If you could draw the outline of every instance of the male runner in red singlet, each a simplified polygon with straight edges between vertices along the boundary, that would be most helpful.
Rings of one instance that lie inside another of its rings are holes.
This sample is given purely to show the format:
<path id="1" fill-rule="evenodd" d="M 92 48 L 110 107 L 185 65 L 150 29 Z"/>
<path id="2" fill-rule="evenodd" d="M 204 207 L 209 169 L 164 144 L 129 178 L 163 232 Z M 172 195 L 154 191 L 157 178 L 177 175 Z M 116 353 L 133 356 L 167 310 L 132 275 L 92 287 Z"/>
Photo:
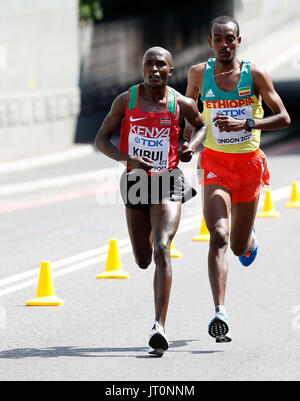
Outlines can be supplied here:
<path id="1" fill-rule="evenodd" d="M 209 326 L 209 334 L 219 342 L 230 342 L 228 317 L 224 307 L 228 267 L 226 257 L 229 240 L 229 218 L 231 213 L 231 226 L 230 243 L 233 253 L 238 256 L 242 265 L 250 266 L 256 258 L 258 247 L 254 226 L 260 192 L 264 184 L 269 185 L 269 173 L 265 156 L 260 147 L 260 130 L 278 130 L 289 126 L 290 118 L 280 97 L 276 92 L 268 74 L 258 66 L 246 61 L 240 61 L 237 57 L 237 50 L 241 42 L 238 23 L 232 17 L 222 16 L 211 21 L 209 32 L 209 43 L 214 53 L 215 58 L 191 67 L 188 77 L 188 84 L 186 95 L 197 101 L 200 94 L 204 109 L 203 114 L 208 125 L 208 133 L 204 143 L 205 149 L 200 155 L 198 165 L 199 180 L 203 186 L 204 216 L 211 236 L 208 263 L 211 288 L 216 309 L 216 313 Z M 273 112 L 272 116 L 263 119 L 262 99 Z M 183 136 L 188 139 L 192 128 L 187 125 Z"/>
<path id="2" fill-rule="evenodd" d="M 207 127 L 194 101 L 183 96 L 166 85 L 173 70 L 171 54 L 163 48 L 155 47 L 148 50 L 143 57 L 143 68 L 144 82 L 131 88 L 116 98 L 96 137 L 96 147 L 109 157 L 117 161 L 126 163 L 127 168 L 122 176 L 120 185 L 122 197 L 126 206 L 126 215 L 129 233 L 136 262 L 140 268 L 146 269 L 151 262 L 153 253 L 156 266 L 154 280 L 155 322 L 150 336 L 149 353 L 160 357 L 168 348 L 168 341 L 165 334 L 165 323 L 169 301 L 172 278 L 170 254 L 170 245 L 179 225 L 182 203 L 192 198 L 196 193 L 187 183 L 182 173 L 177 167 L 179 160 L 189 163 L 194 152 L 205 138 Z M 190 141 L 184 143 L 181 150 L 179 144 L 180 124 L 185 117 L 196 131 Z M 111 139 L 121 125 L 120 150 L 112 144 Z"/>

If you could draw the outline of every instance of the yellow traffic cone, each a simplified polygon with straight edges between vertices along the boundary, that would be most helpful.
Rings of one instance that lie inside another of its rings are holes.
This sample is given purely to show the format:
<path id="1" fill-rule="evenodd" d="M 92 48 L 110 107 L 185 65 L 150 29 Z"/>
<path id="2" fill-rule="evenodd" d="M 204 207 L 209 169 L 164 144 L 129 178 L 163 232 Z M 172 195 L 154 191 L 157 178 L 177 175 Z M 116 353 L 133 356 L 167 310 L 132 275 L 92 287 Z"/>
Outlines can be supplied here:
<path id="1" fill-rule="evenodd" d="M 277 212 L 276 212 L 272 199 L 270 190 L 267 190 L 266 193 L 265 202 L 263 212 L 259 213 L 258 216 L 263 218 L 266 217 L 279 218 L 280 216 L 281 215 Z"/>
<path id="2" fill-rule="evenodd" d="M 111 239 L 109 244 L 109 248 L 106 266 L 106 270 L 98 275 L 97 278 L 100 279 L 127 279 L 129 278 L 129 274 L 124 271 L 123 272 L 122 266 L 121 259 L 119 254 L 117 240 L 115 239 Z"/>
<path id="3" fill-rule="evenodd" d="M 194 237 L 193 240 L 194 241 L 210 241 L 210 234 L 207 227 L 205 220 L 205 219 L 203 216 L 202 223 L 200 231 L 200 235 Z"/>
<path id="4" fill-rule="evenodd" d="M 64 304 L 63 300 L 56 296 L 49 261 L 41 261 L 41 268 L 40 272 L 38 288 L 36 297 L 27 301 L 26 304 L 28 306 L 60 306 Z"/>
<path id="5" fill-rule="evenodd" d="M 177 250 L 176 249 L 174 242 L 174 240 L 171 241 L 170 249 L 170 253 L 171 257 L 176 258 L 181 258 L 183 256 L 182 253 L 181 253 Z"/>
<path id="6" fill-rule="evenodd" d="M 291 197 L 290 202 L 285 205 L 285 207 L 290 208 L 300 208 L 300 195 L 298 189 L 298 184 L 297 182 L 293 182 L 292 187 L 292 193 Z"/>

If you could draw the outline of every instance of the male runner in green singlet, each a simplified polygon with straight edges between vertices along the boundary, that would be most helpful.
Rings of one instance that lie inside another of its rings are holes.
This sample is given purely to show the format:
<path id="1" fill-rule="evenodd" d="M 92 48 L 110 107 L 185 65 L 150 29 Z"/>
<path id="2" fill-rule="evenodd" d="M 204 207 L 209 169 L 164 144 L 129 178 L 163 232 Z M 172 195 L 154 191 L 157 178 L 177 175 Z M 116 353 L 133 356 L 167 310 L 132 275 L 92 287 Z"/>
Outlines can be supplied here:
<path id="1" fill-rule="evenodd" d="M 169 301 L 172 279 L 170 252 L 170 245 L 179 225 L 182 203 L 195 195 L 185 180 L 182 172 L 178 168 L 179 159 L 184 162 L 189 162 L 195 150 L 199 147 L 206 135 L 207 127 L 194 101 L 183 96 L 166 85 L 173 70 L 172 55 L 167 51 L 159 47 L 148 49 L 143 58 L 143 66 L 144 82 L 134 86 L 116 98 L 96 137 L 96 147 L 110 158 L 120 162 L 125 162 L 127 167 L 121 179 L 121 192 L 126 208 L 126 215 L 129 233 L 136 262 L 140 268 L 146 269 L 151 262 L 153 252 L 155 265 L 154 286 L 155 322 L 150 335 L 149 353 L 160 357 L 168 348 L 168 341 L 165 334 L 165 323 Z M 185 117 L 196 130 L 189 143 L 184 143 L 181 150 L 179 144 L 180 124 Z M 121 136 L 120 149 L 113 145 L 111 138 L 121 126 Z M 143 186 L 138 192 L 142 201 L 137 201 L 134 187 L 141 182 Z"/>
<path id="2" fill-rule="evenodd" d="M 250 266 L 255 259 L 258 251 L 258 243 L 256 239 L 254 226 L 260 192 L 263 186 L 269 184 L 269 173 L 265 156 L 259 147 L 261 130 L 278 130 L 289 126 L 290 118 L 280 97 L 276 91 L 268 74 L 260 67 L 247 61 L 240 61 L 237 56 L 237 50 L 241 42 L 238 23 L 232 17 L 222 16 L 211 21 L 208 42 L 214 53 L 215 58 L 191 67 L 188 76 L 188 84 L 186 95 L 197 101 L 200 94 L 204 109 L 203 114 L 209 127 L 207 136 L 204 143 L 205 149 L 200 155 L 198 165 L 199 180 L 203 187 L 204 216 L 211 237 L 208 261 L 209 276 L 216 312 L 209 326 L 209 334 L 219 342 L 230 342 L 228 317 L 224 306 L 228 269 L 226 255 L 229 242 L 229 219 L 231 214 L 230 246 L 233 252 L 238 257 L 243 266 Z M 272 116 L 263 119 L 262 99 L 273 112 Z M 193 127 L 187 125 L 184 135 L 188 139 Z"/>

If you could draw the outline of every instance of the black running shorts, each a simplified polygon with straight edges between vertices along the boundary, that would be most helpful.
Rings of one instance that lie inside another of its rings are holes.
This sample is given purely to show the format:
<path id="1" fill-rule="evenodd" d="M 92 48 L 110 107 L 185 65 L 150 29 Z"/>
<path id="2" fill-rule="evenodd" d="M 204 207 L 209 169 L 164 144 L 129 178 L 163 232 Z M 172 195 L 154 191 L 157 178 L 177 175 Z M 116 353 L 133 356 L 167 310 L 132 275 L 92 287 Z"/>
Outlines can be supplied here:
<path id="1" fill-rule="evenodd" d="M 165 173 L 148 176 L 143 170 L 135 171 L 131 171 L 125 170 L 121 177 L 120 184 L 121 196 L 126 207 L 133 209 L 141 209 L 149 207 L 154 204 L 160 203 L 164 200 L 166 200 L 183 203 L 193 198 L 197 194 L 196 190 L 189 185 L 184 176 L 181 170 L 178 167 L 173 170 L 164 172 Z"/>

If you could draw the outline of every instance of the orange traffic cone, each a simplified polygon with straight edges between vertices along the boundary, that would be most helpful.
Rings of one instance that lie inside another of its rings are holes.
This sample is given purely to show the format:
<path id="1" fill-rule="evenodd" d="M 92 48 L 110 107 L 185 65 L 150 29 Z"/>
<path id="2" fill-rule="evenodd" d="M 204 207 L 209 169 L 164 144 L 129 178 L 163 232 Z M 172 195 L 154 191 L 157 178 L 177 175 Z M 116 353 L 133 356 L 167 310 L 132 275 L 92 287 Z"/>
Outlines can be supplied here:
<path id="1" fill-rule="evenodd" d="M 281 215 L 277 212 L 276 212 L 272 199 L 270 190 L 267 190 L 266 193 L 265 202 L 263 212 L 259 213 L 258 216 L 263 218 L 266 217 L 279 218 L 280 216 Z"/>
<path id="2" fill-rule="evenodd" d="M 175 245 L 174 240 L 172 240 L 170 248 L 170 253 L 171 257 L 177 258 L 181 258 L 183 256 L 182 253 L 181 253 L 177 250 L 176 249 Z"/>
<path id="3" fill-rule="evenodd" d="M 285 207 L 290 208 L 300 208 L 300 196 L 298 188 L 298 184 L 297 182 L 293 182 L 292 187 L 292 193 L 291 197 L 290 202 L 285 205 Z"/>
<path id="4" fill-rule="evenodd" d="M 26 302 L 26 306 L 60 306 L 64 304 L 63 300 L 56 296 L 52 277 L 50 267 L 50 262 L 46 261 L 41 261 L 41 267 L 38 287 L 37 294 L 36 298 L 34 298 Z"/>
<path id="5" fill-rule="evenodd" d="M 194 237 L 193 240 L 194 241 L 210 241 L 210 234 L 207 227 L 205 220 L 205 218 L 203 217 L 200 231 L 200 235 Z"/>
<path id="6" fill-rule="evenodd" d="M 109 248 L 107 260 L 106 267 L 105 271 L 101 273 L 96 277 L 99 279 L 127 279 L 129 278 L 129 274 L 124 271 L 123 272 L 122 266 L 121 259 L 119 254 L 117 240 L 115 239 L 111 239 L 109 244 Z"/>

